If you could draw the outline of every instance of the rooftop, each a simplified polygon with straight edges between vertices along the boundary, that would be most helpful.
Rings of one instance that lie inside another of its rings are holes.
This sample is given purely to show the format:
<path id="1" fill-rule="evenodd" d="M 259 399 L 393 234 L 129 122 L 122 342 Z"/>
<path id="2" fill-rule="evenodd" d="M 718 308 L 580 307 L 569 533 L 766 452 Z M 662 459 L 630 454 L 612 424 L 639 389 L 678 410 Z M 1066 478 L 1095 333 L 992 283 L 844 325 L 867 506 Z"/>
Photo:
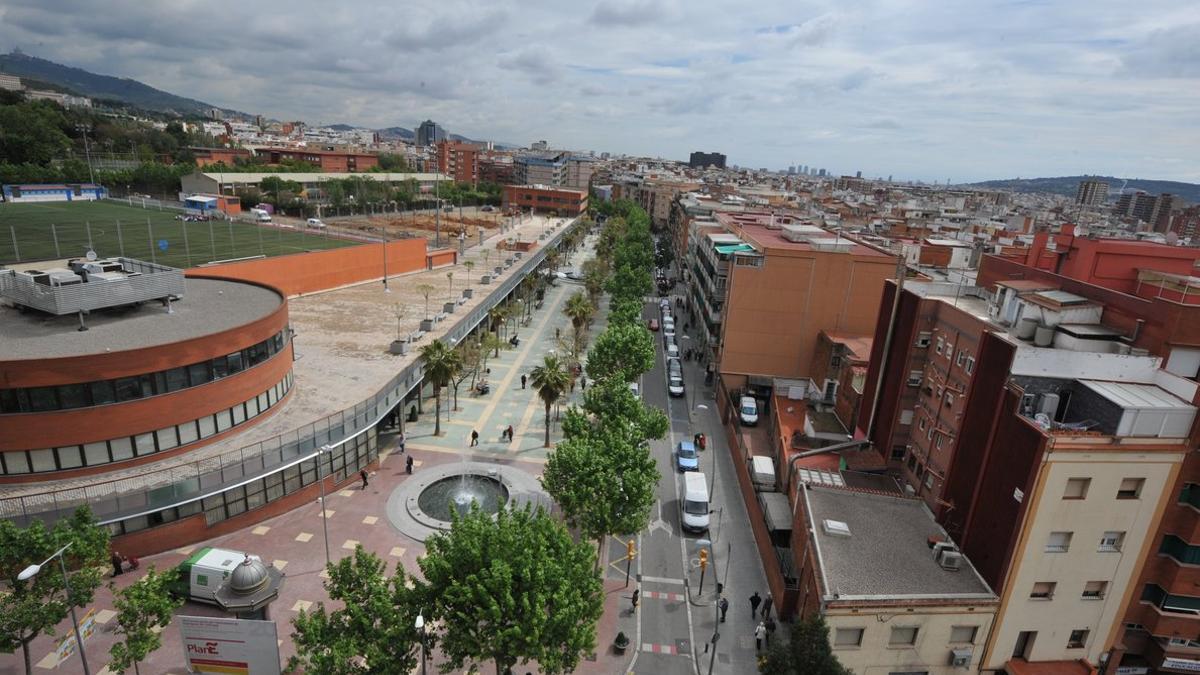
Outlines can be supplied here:
<path id="1" fill-rule="evenodd" d="M 825 595 L 836 600 L 868 600 L 931 599 L 995 601 L 995 595 L 966 559 L 961 569 L 954 571 L 944 569 L 936 562 L 928 541 L 930 537 L 949 538 L 920 500 L 839 489 L 808 487 L 805 491 L 810 529 L 816 541 Z M 850 536 L 830 535 L 821 524 L 825 520 L 839 521 L 848 525 Z"/>
<path id="2" fill-rule="evenodd" d="M 209 179 L 232 184 L 251 184 L 261 182 L 264 178 L 272 176 L 301 183 L 314 183 L 331 180 L 340 180 L 355 177 L 384 182 L 400 182 L 408 180 L 415 180 L 419 182 L 432 182 L 438 180 L 448 180 L 447 175 L 434 173 L 400 173 L 378 172 L 346 172 L 342 173 L 326 172 L 277 173 L 265 172 L 230 173 L 220 172 L 198 171 L 198 173 Z"/>
<path id="3" fill-rule="evenodd" d="M 0 305 L 0 344 L 4 344 L 3 359 L 8 360 L 41 359 L 123 351 L 182 341 L 217 333 L 247 324 L 272 312 L 282 303 L 282 297 L 273 290 L 248 283 L 210 279 L 189 279 L 185 281 L 185 297 L 171 305 L 171 314 L 158 302 L 147 302 L 130 309 L 99 310 L 89 313 L 86 320 L 89 331 L 78 332 L 79 320 L 75 315 L 54 316 L 35 312 L 23 313 L 8 305 Z"/>
<path id="4" fill-rule="evenodd" d="M 717 213 L 718 220 L 728 227 L 734 228 L 740 235 L 756 244 L 761 248 L 778 250 L 820 252 L 818 247 L 810 243 L 791 241 L 783 237 L 783 229 L 770 229 L 766 226 L 772 222 L 772 214 L 764 212 L 746 212 L 737 214 Z M 828 232 L 828 239 L 850 245 L 848 253 L 861 256 L 877 257 L 881 259 L 891 258 L 892 255 L 865 245 L 858 241 L 833 232 Z M 779 226 L 785 224 L 780 221 Z"/>

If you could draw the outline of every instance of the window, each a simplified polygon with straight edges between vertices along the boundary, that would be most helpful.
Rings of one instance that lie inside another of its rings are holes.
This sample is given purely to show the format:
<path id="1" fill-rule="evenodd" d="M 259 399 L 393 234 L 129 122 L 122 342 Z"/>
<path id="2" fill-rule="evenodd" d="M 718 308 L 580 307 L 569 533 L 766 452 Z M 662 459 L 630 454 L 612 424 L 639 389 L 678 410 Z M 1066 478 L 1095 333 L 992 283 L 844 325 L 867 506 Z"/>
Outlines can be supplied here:
<path id="1" fill-rule="evenodd" d="M 1075 629 L 1077 630 L 1072 630 L 1067 644 L 1067 648 L 1084 648 L 1089 634 L 1089 631 L 1085 629 Z"/>
<path id="2" fill-rule="evenodd" d="M 1052 532 L 1050 535 L 1044 550 L 1047 552 L 1067 552 L 1069 549 L 1073 533 L 1069 532 Z"/>
<path id="3" fill-rule="evenodd" d="M 830 367 L 835 370 L 841 367 L 842 359 L 841 355 L 836 355 L 831 358 Z"/>
<path id="4" fill-rule="evenodd" d="M 956 358 L 956 365 L 960 367 L 964 365 L 966 354 L 964 350 L 958 350 Z"/>
<path id="5" fill-rule="evenodd" d="M 932 489 L 934 482 L 934 475 L 932 472 L 928 472 L 925 477 L 925 481 L 924 481 L 926 489 Z"/>
<path id="6" fill-rule="evenodd" d="M 947 392 L 945 396 L 945 405 L 949 407 L 953 406 L 955 399 L 954 394 Z"/>
<path id="7" fill-rule="evenodd" d="M 908 646 L 915 645 L 918 632 L 918 627 L 892 627 L 889 644 L 893 646 Z"/>
<path id="8" fill-rule="evenodd" d="M 910 371 L 907 382 L 907 386 L 914 387 L 919 387 L 923 379 L 922 371 L 916 370 L 918 371 Z"/>
<path id="9" fill-rule="evenodd" d="M 914 414 L 912 409 L 902 411 L 900 415 L 899 422 L 902 425 L 911 425 Z"/>
<path id="10" fill-rule="evenodd" d="M 1116 552 L 1120 551 L 1123 543 L 1124 532 L 1112 531 L 1108 531 L 1102 536 L 1099 544 L 1098 551 L 1105 552 Z"/>
<path id="11" fill-rule="evenodd" d="M 1121 483 L 1117 493 L 1117 499 L 1139 499 L 1144 483 L 1144 478 L 1124 478 Z"/>
<path id="12" fill-rule="evenodd" d="M 950 644 L 974 644 L 977 634 L 978 626 L 954 626 L 951 631 L 950 640 Z"/>
<path id="13" fill-rule="evenodd" d="M 1081 597 L 1084 599 L 1102 599 L 1106 593 L 1107 581 L 1087 581 Z"/>
<path id="14" fill-rule="evenodd" d="M 1090 485 L 1090 478 L 1071 478 L 1068 479 L 1063 499 L 1071 499 L 1080 500 L 1085 499 Z"/>
<path id="15" fill-rule="evenodd" d="M 973 373 L 973 369 L 975 364 L 975 359 L 972 357 L 967 357 L 964 369 L 967 374 Z"/>
<path id="16" fill-rule="evenodd" d="M 1030 599 L 1051 600 L 1053 597 L 1056 586 L 1056 582 L 1035 582 L 1030 593 Z"/>
<path id="17" fill-rule="evenodd" d="M 938 355 L 942 354 L 945 347 L 945 343 L 944 338 L 939 336 L 936 342 L 936 348 L 935 350 Z"/>
<path id="18" fill-rule="evenodd" d="M 921 332 L 918 336 L 916 343 L 916 347 L 921 348 L 926 348 L 930 345 L 931 341 L 931 332 Z"/>
<path id="19" fill-rule="evenodd" d="M 927 426 L 926 420 L 923 415 L 920 419 L 919 417 L 918 426 L 921 431 L 926 430 Z"/>
<path id="20" fill-rule="evenodd" d="M 861 646 L 864 632 L 864 628 L 837 628 L 834 637 L 834 647 L 856 647 Z"/>
<path id="21" fill-rule="evenodd" d="M 891 455 L 891 459 L 897 461 L 903 460 L 906 453 L 907 446 L 903 445 L 896 445 L 892 447 Z"/>

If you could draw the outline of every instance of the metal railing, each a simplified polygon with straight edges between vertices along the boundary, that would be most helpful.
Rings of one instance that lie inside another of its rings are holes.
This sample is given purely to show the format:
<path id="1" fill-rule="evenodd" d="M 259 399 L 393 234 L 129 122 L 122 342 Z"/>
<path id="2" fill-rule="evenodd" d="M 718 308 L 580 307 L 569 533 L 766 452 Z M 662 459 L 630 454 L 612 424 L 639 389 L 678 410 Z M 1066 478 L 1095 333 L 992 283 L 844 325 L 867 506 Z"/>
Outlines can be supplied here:
<path id="1" fill-rule="evenodd" d="M 193 502 L 218 493 L 238 483 L 260 478 L 316 456 L 322 446 L 343 443 L 377 423 L 414 388 L 419 385 L 423 376 L 423 364 L 417 359 L 405 367 L 375 394 L 359 404 L 270 439 L 188 464 L 84 486 L 0 499 L 0 517 L 12 519 L 22 525 L 39 518 L 48 524 L 71 514 L 79 505 L 88 504 L 103 525 Z M 462 318 L 440 339 L 455 344 L 485 320 L 490 310 L 504 300 L 544 259 L 551 247 L 580 221 L 575 219 L 554 232 L 488 295 L 488 299 Z"/>
<path id="2" fill-rule="evenodd" d="M 0 295 L 21 305 L 57 315 L 72 314 L 174 296 L 182 297 L 184 293 L 184 272 L 178 269 L 130 258 L 116 258 L 125 272 L 135 272 L 139 275 L 108 281 L 95 280 L 63 286 L 54 286 L 38 283 L 30 275 L 9 270 L 0 274 Z"/>

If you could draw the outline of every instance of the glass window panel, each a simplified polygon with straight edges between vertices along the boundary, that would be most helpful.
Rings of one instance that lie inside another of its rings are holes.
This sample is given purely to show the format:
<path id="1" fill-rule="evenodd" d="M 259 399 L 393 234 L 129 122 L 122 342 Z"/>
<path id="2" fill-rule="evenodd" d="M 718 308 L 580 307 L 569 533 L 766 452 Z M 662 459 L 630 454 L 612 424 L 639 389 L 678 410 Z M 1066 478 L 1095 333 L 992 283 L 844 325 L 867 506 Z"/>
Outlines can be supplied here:
<path id="1" fill-rule="evenodd" d="M 136 452 L 138 456 L 142 456 L 156 452 L 153 433 L 147 433 L 139 434 L 134 437 Z"/>
<path id="2" fill-rule="evenodd" d="M 191 386 L 198 386 L 209 382 L 213 379 L 209 367 L 209 362 L 205 361 L 200 363 L 193 364 L 188 367 L 189 379 Z"/>
<path id="3" fill-rule="evenodd" d="M 228 501 L 226 506 L 228 515 L 228 517 L 232 517 L 246 511 L 246 499 L 238 499 L 234 500 Z"/>
<path id="4" fill-rule="evenodd" d="M 156 434 L 159 450 L 165 450 L 170 449 L 178 446 L 177 429 L 173 426 L 157 431 Z"/>
<path id="5" fill-rule="evenodd" d="M 175 368 L 165 371 L 166 389 L 169 392 L 178 391 L 188 386 L 188 377 L 186 369 L 181 368 Z"/>
<path id="6" fill-rule="evenodd" d="M 155 389 L 155 374 L 145 374 L 140 376 L 139 377 L 143 397 L 147 397 L 155 395 L 157 393 L 163 393 Z"/>
<path id="7" fill-rule="evenodd" d="M 180 444 L 186 444 L 191 443 L 199 439 L 199 436 L 195 420 L 176 425 L 179 435 Z"/>
<path id="8" fill-rule="evenodd" d="M 32 469 L 35 472 L 52 471 L 57 468 L 52 449 L 41 449 L 39 450 L 33 450 L 29 451 Z"/>
<path id="9" fill-rule="evenodd" d="M 6 474 L 24 474 L 30 472 L 30 468 L 27 455 L 22 451 L 10 452 L 3 453 Z"/>
<path id="10" fill-rule="evenodd" d="M 0 389 L 0 413 L 17 413 L 21 411 L 19 403 L 16 389 Z"/>
<path id="11" fill-rule="evenodd" d="M 240 372 L 244 369 L 244 361 L 242 352 L 238 351 L 231 354 L 227 355 L 227 370 L 230 375 Z"/>
<path id="12" fill-rule="evenodd" d="M 277 393 L 274 387 L 267 392 L 268 396 L 268 405 L 271 406 L 275 405 L 277 402 Z"/>
<path id="13" fill-rule="evenodd" d="M 266 497 L 265 493 L 260 491 L 248 495 L 246 501 L 247 509 L 254 509 L 263 506 L 266 502 Z"/>
<path id="14" fill-rule="evenodd" d="M 122 438 L 113 439 L 109 441 L 113 461 L 119 461 L 133 457 L 133 449 L 130 437 L 120 437 Z"/>
<path id="15" fill-rule="evenodd" d="M 80 446 L 66 446 L 57 448 L 58 461 L 61 469 L 77 468 L 83 465 Z"/>
<path id="16" fill-rule="evenodd" d="M 148 517 L 146 516 L 136 516 L 138 517 L 129 518 L 122 521 L 125 533 L 129 533 L 138 531 L 149 528 Z"/>
<path id="17" fill-rule="evenodd" d="M 221 410 L 216 415 L 218 431 L 224 431 L 230 428 L 233 424 L 231 414 L 229 410 Z"/>
<path id="18" fill-rule="evenodd" d="M 270 407 L 268 401 L 267 393 L 263 393 L 257 396 L 258 404 L 258 408 L 260 413 L 264 412 Z"/>
<path id="19" fill-rule="evenodd" d="M 58 397 L 62 409 L 70 409 L 90 406 L 90 399 L 88 395 L 88 386 L 82 383 L 59 386 Z"/>
<path id="20" fill-rule="evenodd" d="M 90 383 L 91 397 L 93 405 L 101 405 L 115 402 L 115 394 L 112 381 L 99 381 Z"/>
<path id="21" fill-rule="evenodd" d="M 244 404 L 238 404 L 232 408 L 233 420 L 235 425 L 243 423 L 246 419 L 245 408 Z"/>
<path id="22" fill-rule="evenodd" d="M 137 378 L 133 377 L 117 379 L 114 386 L 117 401 L 120 402 L 135 400 L 142 397 L 142 390 L 141 381 Z"/>
<path id="23" fill-rule="evenodd" d="M 180 518 L 181 518 L 193 515 L 201 511 L 201 505 L 199 501 L 194 501 L 178 506 L 177 511 Z"/>
<path id="24" fill-rule="evenodd" d="M 199 424 L 199 432 L 201 438 L 206 438 L 216 433 L 215 422 L 212 416 L 205 416 L 197 420 Z"/>
<path id="25" fill-rule="evenodd" d="M 30 410 L 34 412 L 50 411 L 58 409 L 58 403 L 54 387 L 36 387 L 27 389 L 29 401 Z"/>
<path id="26" fill-rule="evenodd" d="M 90 466 L 105 464 L 110 462 L 107 443 L 102 441 L 91 443 L 84 445 L 84 451 L 85 463 Z"/>
<path id="27" fill-rule="evenodd" d="M 214 379 L 219 379 L 228 376 L 229 373 L 227 357 L 222 356 L 212 360 L 211 365 L 213 372 Z"/>

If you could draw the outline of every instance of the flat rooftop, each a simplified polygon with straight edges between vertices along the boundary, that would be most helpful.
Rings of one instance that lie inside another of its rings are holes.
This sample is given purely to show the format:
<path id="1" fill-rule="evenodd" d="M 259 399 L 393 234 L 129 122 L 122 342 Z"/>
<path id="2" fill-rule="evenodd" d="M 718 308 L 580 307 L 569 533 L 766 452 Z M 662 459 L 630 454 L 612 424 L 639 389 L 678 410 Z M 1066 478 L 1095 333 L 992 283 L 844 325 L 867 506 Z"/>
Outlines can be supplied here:
<path id="1" fill-rule="evenodd" d="M 84 318 L 89 331 L 78 332 L 79 322 L 77 315 L 55 316 L 33 311 L 22 313 L 10 305 L 0 305 L 0 344 L 4 345 L 2 360 L 44 359 L 124 351 L 177 342 L 213 334 L 241 326 L 268 315 L 284 302 L 281 295 L 270 289 L 252 284 L 232 281 L 188 278 L 185 282 L 185 294 L 181 300 L 171 303 L 171 314 L 157 301 L 146 302 L 132 308 L 115 308 L 93 311 Z"/>
<path id="2" fill-rule="evenodd" d="M 816 540 L 825 595 L 842 600 L 868 599 L 881 600 L 921 597 L 932 599 L 995 600 L 995 595 L 966 560 L 958 571 L 945 570 L 935 560 L 928 542 L 930 536 L 950 539 L 920 500 L 833 488 L 808 487 L 805 491 L 811 530 Z M 840 521 L 848 526 L 851 536 L 829 535 L 821 523 L 826 520 Z"/>
<path id="3" fill-rule="evenodd" d="M 770 213 L 741 213 L 736 215 L 718 214 L 718 219 L 729 226 L 736 228 L 739 234 L 766 249 L 821 252 L 837 255 L 844 253 L 823 251 L 809 243 L 789 241 L 782 236 L 783 230 L 768 229 L 767 225 L 771 219 Z M 836 240 L 853 245 L 843 254 L 890 259 L 893 255 L 862 244 L 857 240 L 842 234 L 827 231 L 827 238 L 831 241 Z"/>

